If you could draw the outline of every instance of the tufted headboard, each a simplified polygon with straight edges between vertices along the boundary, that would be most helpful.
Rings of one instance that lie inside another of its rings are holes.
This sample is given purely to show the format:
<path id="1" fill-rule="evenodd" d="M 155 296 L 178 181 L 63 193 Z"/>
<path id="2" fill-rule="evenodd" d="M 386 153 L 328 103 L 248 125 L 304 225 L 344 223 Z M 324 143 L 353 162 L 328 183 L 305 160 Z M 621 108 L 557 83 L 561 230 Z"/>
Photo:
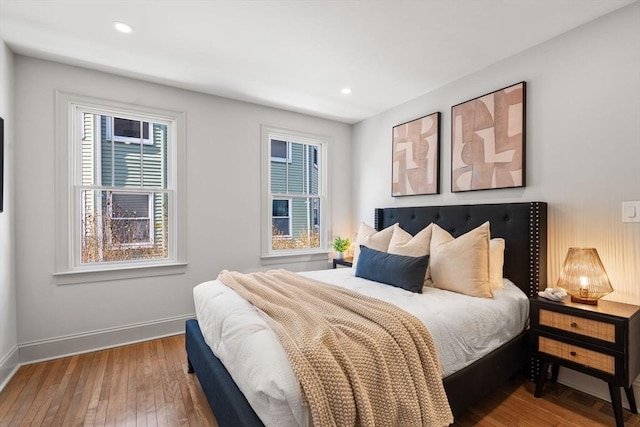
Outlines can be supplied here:
<path id="1" fill-rule="evenodd" d="M 489 220 L 491 237 L 501 237 L 505 239 L 505 253 L 504 276 L 512 281 L 528 295 L 532 296 L 546 287 L 547 223 L 547 204 L 543 202 L 435 206 L 380 208 L 375 210 L 375 229 L 380 230 L 396 223 L 413 236 L 433 221 L 456 238 Z"/>

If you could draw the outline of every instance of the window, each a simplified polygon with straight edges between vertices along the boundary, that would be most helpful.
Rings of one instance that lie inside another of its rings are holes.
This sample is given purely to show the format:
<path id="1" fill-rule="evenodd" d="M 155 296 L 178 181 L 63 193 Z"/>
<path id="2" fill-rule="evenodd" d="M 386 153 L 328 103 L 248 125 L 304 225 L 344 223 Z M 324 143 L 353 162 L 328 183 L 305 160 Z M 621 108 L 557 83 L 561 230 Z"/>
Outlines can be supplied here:
<path id="1" fill-rule="evenodd" d="M 112 231 L 109 235 L 111 246 L 124 245 L 143 247 L 153 246 L 154 242 L 154 233 L 151 227 L 153 223 L 153 198 L 151 193 L 143 194 L 136 194 L 109 192 L 107 195 L 107 203 L 110 225 Z"/>
<path id="2" fill-rule="evenodd" d="M 272 225 L 274 236 L 274 238 L 291 237 L 291 217 L 290 215 L 291 199 L 274 199 L 272 203 Z"/>
<path id="3" fill-rule="evenodd" d="M 289 255 L 305 253 L 326 252 L 327 248 L 326 230 L 328 221 L 323 217 L 326 210 L 326 162 L 322 162 L 326 157 L 326 143 L 321 137 L 264 126 L 263 134 L 263 256 Z"/>
<path id="4" fill-rule="evenodd" d="M 119 117 L 107 117 L 107 121 L 105 124 L 106 139 L 111 139 L 111 135 L 113 135 L 115 141 L 127 143 L 141 143 L 151 145 L 154 143 L 149 139 L 150 129 L 150 123 L 137 120 L 133 120 Z M 113 125 L 110 123 L 113 119 Z"/>
<path id="5" fill-rule="evenodd" d="M 313 224 L 316 229 L 319 227 L 319 210 L 320 204 L 318 199 L 314 199 L 313 202 Z"/>
<path id="6" fill-rule="evenodd" d="M 184 119 L 183 114 L 129 106 L 113 102 L 59 93 L 56 99 L 61 113 L 58 136 L 59 152 L 65 154 L 57 159 L 56 190 L 67 204 L 60 203 L 57 241 L 62 255 L 57 258 L 58 274 L 152 267 L 183 264 L 184 242 L 179 202 L 183 196 L 178 180 L 184 172 L 184 157 L 177 148 L 183 143 L 179 138 L 183 133 Z"/>
<path id="7" fill-rule="evenodd" d="M 71 143 L 83 153 L 75 166 L 81 171 L 76 187 L 80 190 L 79 208 L 83 213 L 83 220 L 80 224 L 80 264 L 91 264 L 109 262 L 123 262 L 150 259 L 166 259 L 170 256 L 168 243 L 170 223 L 168 201 L 172 193 L 167 184 L 168 137 L 171 125 L 163 119 L 141 120 L 131 116 L 123 118 L 125 112 L 120 112 L 118 117 L 98 108 L 78 105 L 73 108 L 82 139 Z M 148 143 L 144 143 L 144 127 L 152 130 L 152 138 L 147 131 Z M 137 139 L 138 144 L 132 144 L 130 140 L 123 141 L 118 135 L 124 135 L 131 139 Z M 125 125 L 117 129 L 118 122 Z"/>
<path id="8" fill-rule="evenodd" d="M 312 146 L 313 154 L 313 164 L 316 169 L 318 166 L 318 147 L 316 146 Z"/>
<path id="9" fill-rule="evenodd" d="M 291 162 L 291 147 L 286 141 L 276 140 L 271 140 L 270 144 L 271 146 L 271 161 L 278 162 Z"/>

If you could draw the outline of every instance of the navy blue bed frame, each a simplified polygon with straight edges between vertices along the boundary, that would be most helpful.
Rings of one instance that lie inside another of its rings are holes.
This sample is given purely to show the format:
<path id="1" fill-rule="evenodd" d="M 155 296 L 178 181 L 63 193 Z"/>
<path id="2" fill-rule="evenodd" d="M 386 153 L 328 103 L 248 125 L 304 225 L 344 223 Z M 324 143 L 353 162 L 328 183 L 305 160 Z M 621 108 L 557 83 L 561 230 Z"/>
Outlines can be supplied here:
<path id="1" fill-rule="evenodd" d="M 396 223 L 411 234 L 415 234 L 430 223 L 435 222 L 454 236 L 459 236 L 487 221 L 491 223 L 491 236 L 505 238 L 505 255 L 504 276 L 509 278 L 528 295 L 532 296 L 546 287 L 547 204 L 543 202 L 407 207 L 375 209 L 375 227 L 379 230 Z M 193 319 L 186 322 L 186 348 L 190 372 L 195 372 L 216 418 L 221 427 L 241 427 L 264 426 L 221 362 L 212 352 L 204 340 L 197 321 Z M 525 371 L 525 365 L 529 359 L 527 351 L 527 330 L 486 356 L 463 369 L 443 379 L 444 385 L 454 416 L 461 414 L 464 410 L 514 376 Z M 539 370 L 537 364 L 532 364 L 531 371 Z M 539 372 L 531 372 L 534 377 Z"/>

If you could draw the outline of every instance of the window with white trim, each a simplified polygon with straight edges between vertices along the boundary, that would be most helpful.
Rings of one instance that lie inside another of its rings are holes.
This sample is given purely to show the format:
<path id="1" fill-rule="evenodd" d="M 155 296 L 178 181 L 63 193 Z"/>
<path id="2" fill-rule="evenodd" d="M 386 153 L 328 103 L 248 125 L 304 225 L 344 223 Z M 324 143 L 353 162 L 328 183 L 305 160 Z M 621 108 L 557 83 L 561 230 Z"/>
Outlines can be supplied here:
<path id="1" fill-rule="evenodd" d="M 66 127 L 58 131 L 59 156 L 57 160 L 57 191 L 68 204 L 61 204 L 58 210 L 59 221 L 58 245 L 62 250 L 57 262 L 58 273 L 101 271 L 176 264 L 183 262 L 184 237 L 179 232 L 181 221 L 177 204 L 182 196 L 178 190 L 178 178 L 183 175 L 183 156 L 178 155 L 179 135 L 183 135 L 184 114 L 139 107 L 74 95 L 60 93 L 56 96 L 61 119 L 57 126 L 63 127 L 62 120 L 66 121 Z M 66 165 L 68 172 L 65 176 L 60 171 Z"/>
<path id="2" fill-rule="evenodd" d="M 110 224 L 109 242 L 111 247 L 116 247 L 118 244 L 127 245 L 131 247 L 153 247 L 155 238 L 153 217 L 154 218 L 153 193 L 134 193 L 110 192 L 107 196 L 107 206 Z"/>
<path id="3" fill-rule="evenodd" d="M 291 238 L 291 199 L 273 199 L 272 204 L 272 227 L 274 235 L 280 238 Z"/>
<path id="4" fill-rule="evenodd" d="M 151 133 L 151 123 L 119 117 L 111 117 L 107 116 L 106 118 L 107 122 L 105 124 L 106 138 L 110 140 L 113 134 L 113 141 L 137 144 L 141 143 L 149 145 L 153 145 L 153 141 L 148 137 Z"/>
<path id="5" fill-rule="evenodd" d="M 292 157 L 291 152 L 291 145 L 287 141 L 275 140 L 276 139 L 270 141 L 271 149 L 271 162 L 290 162 Z"/>
<path id="6" fill-rule="evenodd" d="M 321 137 L 298 132 L 263 126 L 263 141 L 262 145 L 263 171 L 263 256 L 285 255 L 320 252 L 327 251 L 326 227 L 327 222 L 324 216 L 326 210 L 326 141 Z"/>

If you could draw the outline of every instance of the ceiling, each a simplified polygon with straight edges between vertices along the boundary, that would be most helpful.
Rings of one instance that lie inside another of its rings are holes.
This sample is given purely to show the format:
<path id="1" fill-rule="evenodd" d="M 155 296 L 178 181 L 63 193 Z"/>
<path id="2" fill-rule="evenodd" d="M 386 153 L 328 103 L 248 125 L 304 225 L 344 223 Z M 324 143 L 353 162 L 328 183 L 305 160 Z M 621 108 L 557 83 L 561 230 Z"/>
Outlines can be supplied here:
<path id="1" fill-rule="evenodd" d="M 0 0 L 0 36 L 14 52 L 192 90 L 353 123 L 377 114 L 558 35 L 637 0 L 462 0 L 384 1 L 296 0 L 292 1 L 242 0 L 225 1 L 203 0 Z M 130 34 L 117 33 L 112 26 L 113 21 L 125 22 L 134 29 Z M 353 90 L 345 96 L 340 90 L 347 87 Z"/>

